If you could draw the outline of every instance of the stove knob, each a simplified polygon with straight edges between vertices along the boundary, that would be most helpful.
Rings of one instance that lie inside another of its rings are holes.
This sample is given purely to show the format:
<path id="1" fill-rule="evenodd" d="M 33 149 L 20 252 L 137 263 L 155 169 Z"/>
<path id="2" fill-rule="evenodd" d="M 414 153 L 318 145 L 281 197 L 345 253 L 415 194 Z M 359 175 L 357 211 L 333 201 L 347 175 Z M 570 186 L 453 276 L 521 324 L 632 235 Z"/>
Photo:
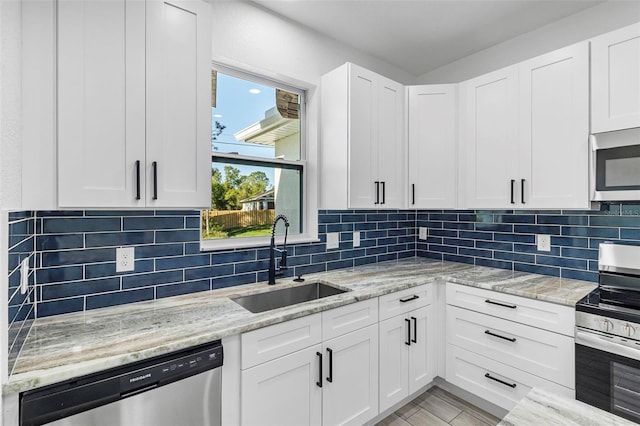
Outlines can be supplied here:
<path id="1" fill-rule="evenodd" d="M 625 334 L 629 337 L 631 337 L 635 334 L 636 330 L 637 329 L 628 323 L 627 323 L 623 326 L 623 330 Z"/>
<path id="2" fill-rule="evenodd" d="M 615 327 L 614 326 L 613 322 L 607 319 L 603 319 L 601 320 L 601 324 L 600 326 L 603 331 L 608 332 L 613 331 L 611 330 Z"/>

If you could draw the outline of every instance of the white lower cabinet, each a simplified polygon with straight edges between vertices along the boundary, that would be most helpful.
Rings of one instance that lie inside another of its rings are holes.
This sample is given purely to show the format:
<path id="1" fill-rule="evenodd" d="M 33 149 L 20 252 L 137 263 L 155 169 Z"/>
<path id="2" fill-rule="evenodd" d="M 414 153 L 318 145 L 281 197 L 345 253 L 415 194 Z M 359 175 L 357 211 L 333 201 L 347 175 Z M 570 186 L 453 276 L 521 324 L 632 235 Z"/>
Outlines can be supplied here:
<path id="1" fill-rule="evenodd" d="M 381 412 L 391 407 L 409 395 L 417 391 L 432 381 L 435 375 L 435 345 L 433 344 L 434 326 L 433 306 L 429 305 L 413 310 L 406 314 L 397 316 L 380 322 L 379 328 L 380 338 L 380 408 Z"/>
<path id="2" fill-rule="evenodd" d="M 241 417 L 243 425 L 251 425 L 278 426 L 321 425 L 322 413 L 321 407 L 322 401 L 322 389 L 316 384 L 321 380 L 319 373 L 321 344 L 313 346 L 242 371 L 242 382 Z"/>
<path id="3" fill-rule="evenodd" d="M 378 323 L 324 342 L 324 360 L 322 398 L 322 424 L 326 426 L 341 425 L 361 425 L 378 414 Z"/>
<path id="4" fill-rule="evenodd" d="M 285 425 L 360 425 L 375 417 L 378 413 L 378 301 L 376 298 L 252 331 L 242 335 L 242 356 L 240 416 L 242 425 L 278 426 Z M 323 341 L 322 336 L 330 336 Z"/>

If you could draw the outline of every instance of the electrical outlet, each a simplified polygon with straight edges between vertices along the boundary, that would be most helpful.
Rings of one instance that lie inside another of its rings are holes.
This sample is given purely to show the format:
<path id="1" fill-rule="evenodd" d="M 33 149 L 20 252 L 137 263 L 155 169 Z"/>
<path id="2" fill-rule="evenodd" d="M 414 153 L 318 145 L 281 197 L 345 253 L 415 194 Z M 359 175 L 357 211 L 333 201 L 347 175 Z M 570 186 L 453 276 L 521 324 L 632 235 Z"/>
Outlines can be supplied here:
<path id="1" fill-rule="evenodd" d="M 327 237 L 326 246 L 327 249 L 334 249 L 339 248 L 339 233 L 337 232 L 329 232 L 331 233 L 327 233 Z"/>
<path id="2" fill-rule="evenodd" d="M 425 227 L 419 227 L 419 239 L 422 240 L 426 240 L 427 238 L 427 228 Z"/>
<path id="3" fill-rule="evenodd" d="M 359 247 L 360 245 L 360 231 L 354 231 L 353 236 L 353 247 Z"/>
<path id="4" fill-rule="evenodd" d="M 551 235 L 538 235 L 536 236 L 537 242 L 537 250 L 539 251 L 543 251 L 547 252 L 551 251 L 550 236 Z"/>
<path id="5" fill-rule="evenodd" d="M 121 247 L 116 249 L 116 272 L 134 271 L 135 267 L 135 254 L 134 247 Z"/>
<path id="6" fill-rule="evenodd" d="M 29 257 L 27 257 L 21 262 L 20 273 L 20 278 L 21 282 L 20 287 L 21 294 L 25 294 L 28 290 L 28 285 L 29 263 Z"/>

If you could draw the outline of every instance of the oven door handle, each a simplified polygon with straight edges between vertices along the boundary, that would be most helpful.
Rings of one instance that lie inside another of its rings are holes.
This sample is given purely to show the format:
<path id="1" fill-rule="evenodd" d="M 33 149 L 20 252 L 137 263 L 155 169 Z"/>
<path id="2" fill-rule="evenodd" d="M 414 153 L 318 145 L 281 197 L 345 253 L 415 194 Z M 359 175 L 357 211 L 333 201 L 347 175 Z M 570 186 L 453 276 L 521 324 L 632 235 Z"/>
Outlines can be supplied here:
<path id="1" fill-rule="evenodd" d="M 623 357 L 635 359 L 640 359 L 640 349 L 636 349 L 625 345 L 619 344 L 612 340 L 612 338 L 607 335 L 593 331 L 583 331 L 577 328 L 575 338 L 575 343 L 584 346 L 603 351 L 603 352 L 612 353 Z"/>

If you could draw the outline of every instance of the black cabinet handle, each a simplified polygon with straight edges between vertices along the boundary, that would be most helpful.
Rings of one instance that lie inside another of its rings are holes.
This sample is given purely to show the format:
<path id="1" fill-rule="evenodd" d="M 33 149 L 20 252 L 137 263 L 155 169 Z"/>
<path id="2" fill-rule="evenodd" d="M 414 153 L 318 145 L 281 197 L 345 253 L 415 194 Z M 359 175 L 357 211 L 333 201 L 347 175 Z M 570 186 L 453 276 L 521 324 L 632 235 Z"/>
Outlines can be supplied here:
<path id="1" fill-rule="evenodd" d="M 158 188 L 157 181 L 157 162 L 155 161 L 153 162 L 152 163 L 153 185 L 153 194 L 152 198 L 153 200 L 157 200 L 158 199 L 157 192 L 157 186 Z"/>
<path id="2" fill-rule="evenodd" d="M 328 348 L 325 350 L 327 350 L 329 357 L 329 374 L 326 379 L 329 383 L 332 383 L 333 379 L 333 362 L 332 349 Z"/>
<path id="3" fill-rule="evenodd" d="M 495 381 L 504 385 L 512 388 L 516 388 L 516 383 L 509 383 L 500 379 L 496 378 L 492 376 L 488 373 L 486 373 L 485 376 L 487 378 Z"/>
<path id="4" fill-rule="evenodd" d="M 386 199 L 385 192 L 385 181 L 381 181 L 382 189 L 382 200 L 381 204 L 385 204 Z"/>
<path id="5" fill-rule="evenodd" d="M 376 200 L 374 204 L 380 204 L 379 199 L 379 187 L 380 183 L 379 181 L 375 181 L 375 182 Z"/>
<path id="6" fill-rule="evenodd" d="M 488 335 L 502 339 L 512 342 L 516 342 L 516 338 L 511 338 L 507 337 L 494 333 L 489 330 L 485 330 L 485 332 L 484 333 Z"/>
<path id="7" fill-rule="evenodd" d="M 405 303 L 410 301 L 418 299 L 420 297 L 417 295 L 413 295 L 411 296 L 403 299 L 399 299 L 399 300 L 401 303 Z"/>
<path id="8" fill-rule="evenodd" d="M 415 205 L 415 184 L 412 184 L 412 205 Z"/>
<path id="9" fill-rule="evenodd" d="M 405 343 L 405 345 L 410 346 L 411 344 L 411 323 L 409 319 L 407 318 L 404 319 L 404 320 L 407 326 L 407 337 Z"/>
<path id="10" fill-rule="evenodd" d="M 140 171 L 140 160 L 135 161 L 136 177 L 136 200 L 140 200 L 141 198 L 141 192 Z"/>
<path id="11" fill-rule="evenodd" d="M 412 316 L 411 319 L 413 322 L 413 339 L 410 340 L 412 341 L 410 342 L 417 343 L 417 318 Z"/>
<path id="12" fill-rule="evenodd" d="M 517 305 L 505 304 L 506 303 L 496 302 L 489 299 L 487 299 L 486 298 L 485 303 L 487 303 L 500 306 L 505 307 L 512 309 L 516 309 L 517 307 Z"/>
<path id="13" fill-rule="evenodd" d="M 510 188 L 510 200 L 511 204 L 515 204 L 514 195 L 514 188 L 515 180 L 513 179 L 511 179 Z"/>
<path id="14" fill-rule="evenodd" d="M 525 179 L 521 179 L 521 203 L 524 204 L 525 204 L 525 198 L 524 191 L 525 183 Z"/>
<path id="15" fill-rule="evenodd" d="M 316 354 L 319 359 L 319 364 L 318 362 L 319 370 L 319 376 L 318 374 L 319 379 L 320 380 L 316 381 L 316 385 L 321 388 L 323 387 L 322 384 L 323 369 L 321 368 L 323 367 L 322 354 L 321 352 L 316 352 Z"/>

